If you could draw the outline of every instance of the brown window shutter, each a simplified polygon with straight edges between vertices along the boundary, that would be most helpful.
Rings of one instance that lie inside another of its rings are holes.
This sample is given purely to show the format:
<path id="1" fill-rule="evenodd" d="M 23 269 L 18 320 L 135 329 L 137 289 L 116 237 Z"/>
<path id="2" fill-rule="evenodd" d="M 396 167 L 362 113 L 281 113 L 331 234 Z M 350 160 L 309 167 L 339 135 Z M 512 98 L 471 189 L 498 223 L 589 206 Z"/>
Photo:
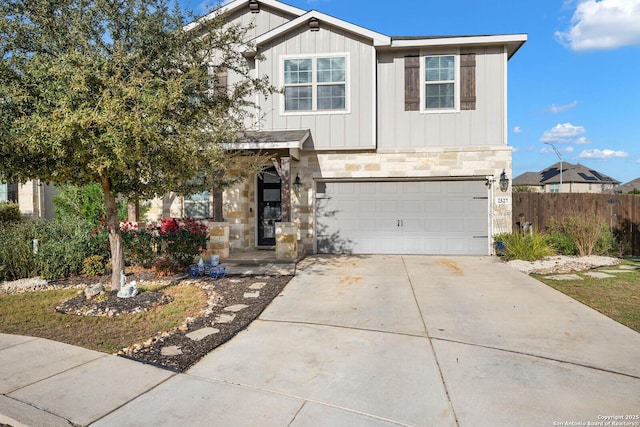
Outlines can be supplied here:
<path id="1" fill-rule="evenodd" d="M 227 94 L 228 83 L 227 78 L 227 71 L 221 67 L 214 67 L 214 90 L 217 95 L 222 96 L 226 96 Z"/>
<path id="2" fill-rule="evenodd" d="M 419 56 L 405 56 L 405 111 L 420 111 L 420 60 Z"/>
<path id="3" fill-rule="evenodd" d="M 465 53 L 460 55 L 460 69 L 461 75 L 460 92 L 460 110 L 476 110 L 476 53 Z"/>

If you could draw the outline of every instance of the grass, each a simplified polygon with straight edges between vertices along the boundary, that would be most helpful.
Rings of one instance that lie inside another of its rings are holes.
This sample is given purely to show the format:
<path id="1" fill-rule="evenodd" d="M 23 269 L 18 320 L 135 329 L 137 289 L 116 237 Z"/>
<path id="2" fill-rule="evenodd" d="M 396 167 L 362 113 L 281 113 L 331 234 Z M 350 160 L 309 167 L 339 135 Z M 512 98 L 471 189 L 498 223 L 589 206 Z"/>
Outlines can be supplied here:
<path id="1" fill-rule="evenodd" d="M 611 278 L 594 278 L 582 273 L 577 273 L 583 280 L 554 280 L 544 276 L 534 276 L 540 281 L 596 310 L 618 322 L 640 333 L 640 269 L 634 270 L 623 270 L 619 273 L 613 273 Z M 599 270 L 613 270 L 617 267 L 607 267 Z M 639 265 L 628 262 L 620 265 Z"/>
<path id="2" fill-rule="evenodd" d="M 0 296 L 0 332 L 4 333 L 33 336 L 50 339 L 107 353 L 113 353 L 132 344 L 145 341 L 161 331 L 172 329 L 181 325 L 188 316 L 194 315 L 207 306 L 207 296 L 203 290 L 185 285 L 178 285 L 162 290 L 174 299 L 171 303 L 153 308 L 143 313 L 113 317 L 98 317 L 67 315 L 56 312 L 55 307 L 64 301 L 77 295 L 78 289 L 31 292 Z"/>

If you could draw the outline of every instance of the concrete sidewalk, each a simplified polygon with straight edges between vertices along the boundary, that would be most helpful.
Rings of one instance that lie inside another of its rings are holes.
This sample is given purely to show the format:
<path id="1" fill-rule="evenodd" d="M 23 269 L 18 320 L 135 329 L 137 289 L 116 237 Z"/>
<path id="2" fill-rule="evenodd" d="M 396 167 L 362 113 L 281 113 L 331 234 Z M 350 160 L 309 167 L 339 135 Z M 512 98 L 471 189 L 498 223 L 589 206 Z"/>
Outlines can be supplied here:
<path id="1" fill-rule="evenodd" d="M 175 374 L 139 363 L 40 339 L 0 334 L 0 424 L 23 425 L 166 426 L 395 426 L 547 426 L 606 421 L 608 416 L 640 415 L 640 335 L 537 281 L 490 257 L 369 256 L 335 257 L 316 256 L 299 263 L 296 277 L 248 329 L 204 358 L 185 374 Z M 618 419 L 640 425 L 640 419 Z"/>

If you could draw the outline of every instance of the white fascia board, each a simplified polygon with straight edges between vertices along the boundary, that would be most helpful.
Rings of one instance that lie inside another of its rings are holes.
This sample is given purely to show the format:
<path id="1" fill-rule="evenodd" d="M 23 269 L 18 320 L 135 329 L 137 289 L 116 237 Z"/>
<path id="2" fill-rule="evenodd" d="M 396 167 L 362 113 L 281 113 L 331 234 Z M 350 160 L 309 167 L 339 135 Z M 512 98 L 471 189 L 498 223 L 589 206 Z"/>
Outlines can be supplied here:
<path id="1" fill-rule="evenodd" d="M 226 143 L 222 144 L 225 148 L 235 150 L 254 150 L 277 149 L 301 149 L 302 142 L 298 140 L 292 141 L 268 142 L 248 142 Z"/>
<path id="2" fill-rule="evenodd" d="M 253 40 L 254 45 L 257 47 L 286 33 L 302 25 L 306 25 L 310 19 L 315 18 L 330 25 L 372 40 L 374 46 L 391 46 L 391 38 L 387 36 L 330 16 L 320 12 L 313 10 L 285 24 L 259 36 Z"/>
<path id="3" fill-rule="evenodd" d="M 250 0 L 235 0 L 219 8 L 214 10 L 208 14 L 187 25 L 183 28 L 187 31 L 191 30 L 198 26 L 201 23 L 209 20 L 216 16 L 216 14 L 221 14 L 230 13 L 242 7 L 247 7 Z M 260 0 L 259 3 L 270 7 L 279 10 L 289 13 L 295 16 L 300 16 L 306 13 L 308 11 L 274 0 Z"/>
<path id="4" fill-rule="evenodd" d="M 433 38 L 411 39 L 396 39 L 392 41 L 391 48 L 416 48 L 441 46 L 462 45 L 507 45 L 509 48 L 509 58 L 527 41 L 527 34 L 512 34 L 510 35 L 468 36 Z"/>

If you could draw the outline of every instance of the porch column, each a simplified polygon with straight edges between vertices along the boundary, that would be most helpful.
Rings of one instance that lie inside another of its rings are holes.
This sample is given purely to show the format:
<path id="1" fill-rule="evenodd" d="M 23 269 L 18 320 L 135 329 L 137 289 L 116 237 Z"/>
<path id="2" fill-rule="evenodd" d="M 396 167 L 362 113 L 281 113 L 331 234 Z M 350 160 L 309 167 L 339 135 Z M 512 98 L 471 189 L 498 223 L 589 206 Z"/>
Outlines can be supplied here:
<path id="1" fill-rule="evenodd" d="M 276 261 L 295 262 L 298 255 L 298 247 L 297 240 L 298 228 L 296 224 L 291 222 L 276 222 Z"/>
<path id="2" fill-rule="evenodd" d="M 209 238 L 207 256 L 214 254 L 218 255 L 221 259 L 225 259 L 229 257 L 230 249 L 229 239 L 230 235 L 230 224 L 227 222 L 208 222 L 209 234 Z"/>
<path id="3" fill-rule="evenodd" d="M 281 179 L 281 222 L 289 222 L 291 219 L 291 207 L 290 184 L 290 157 L 282 157 L 280 163 L 279 167 L 277 169 Z"/>
<path id="4" fill-rule="evenodd" d="M 212 218 L 214 222 L 223 222 L 223 191 L 217 188 L 214 188 L 212 192 L 213 199 L 212 214 Z"/>

